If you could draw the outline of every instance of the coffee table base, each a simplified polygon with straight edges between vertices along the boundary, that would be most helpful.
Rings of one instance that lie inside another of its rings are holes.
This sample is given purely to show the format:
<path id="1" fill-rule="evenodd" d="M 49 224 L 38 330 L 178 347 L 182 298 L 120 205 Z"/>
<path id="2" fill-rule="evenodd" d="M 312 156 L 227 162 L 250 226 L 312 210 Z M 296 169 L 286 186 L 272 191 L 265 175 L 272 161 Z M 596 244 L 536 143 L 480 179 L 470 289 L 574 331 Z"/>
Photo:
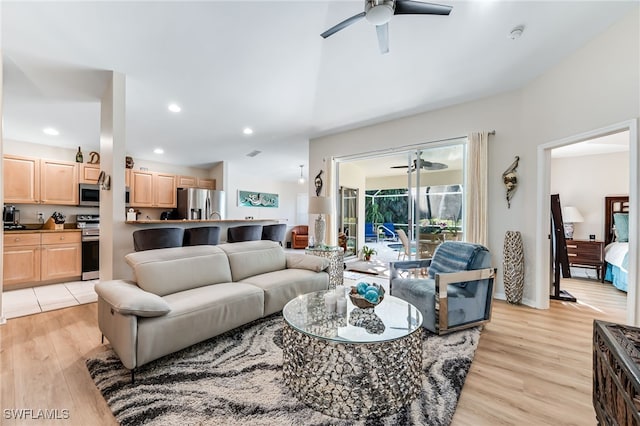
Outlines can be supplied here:
<path id="1" fill-rule="evenodd" d="M 293 328 L 284 320 L 283 337 L 283 373 L 284 381 L 296 397 L 312 408 L 330 416 L 349 419 L 386 416 L 395 413 L 418 396 L 422 387 L 421 373 L 422 359 L 422 327 L 405 337 L 390 341 L 358 344 L 336 342 L 312 337 Z"/>

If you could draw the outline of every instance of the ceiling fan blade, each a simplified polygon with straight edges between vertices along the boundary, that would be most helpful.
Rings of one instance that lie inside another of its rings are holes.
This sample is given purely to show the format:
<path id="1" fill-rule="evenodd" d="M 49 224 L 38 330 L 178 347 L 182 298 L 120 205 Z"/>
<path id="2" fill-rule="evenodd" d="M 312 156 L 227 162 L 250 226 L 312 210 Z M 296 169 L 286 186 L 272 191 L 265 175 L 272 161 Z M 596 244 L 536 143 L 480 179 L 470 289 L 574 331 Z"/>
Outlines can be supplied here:
<path id="1" fill-rule="evenodd" d="M 390 168 L 407 168 L 410 166 L 404 165 L 400 166 L 390 166 Z"/>
<path id="2" fill-rule="evenodd" d="M 389 47 L 388 22 L 384 24 L 376 26 L 376 30 L 377 34 L 380 53 L 384 54 L 389 52 Z"/>
<path id="3" fill-rule="evenodd" d="M 442 170 L 448 168 L 446 164 L 434 162 L 431 162 L 423 160 L 422 163 L 421 168 L 427 170 Z"/>
<path id="4" fill-rule="evenodd" d="M 429 3 L 411 0 L 396 0 L 394 15 L 403 14 L 421 14 L 444 15 L 449 15 L 452 9 L 452 6 Z"/>
<path id="5" fill-rule="evenodd" d="M 365 17 L 366 13 L 362 12 L 349 18 L 341 22 L 322 33 L 321 35 L 324 39 L 330 36 Z"/>

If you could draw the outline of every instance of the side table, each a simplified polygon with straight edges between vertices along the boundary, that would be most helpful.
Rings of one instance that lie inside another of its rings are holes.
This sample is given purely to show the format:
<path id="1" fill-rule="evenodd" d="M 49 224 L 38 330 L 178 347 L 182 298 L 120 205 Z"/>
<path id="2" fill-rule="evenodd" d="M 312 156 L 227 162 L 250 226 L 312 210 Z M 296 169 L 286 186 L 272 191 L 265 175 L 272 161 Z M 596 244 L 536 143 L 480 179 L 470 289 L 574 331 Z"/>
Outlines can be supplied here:
<path id="1" fill-rule="evenodd" d="M 307 247 L 305 250 L 305 254 L 328 258 L 330 261 L 330 265 L 328 270 L 329 274 L 329 288 L 335 289 L 336 285 L 343 285 L 344 257 L 344 251 L 342 247 L 336 246 L 323 246 L 321 247 Z"/>

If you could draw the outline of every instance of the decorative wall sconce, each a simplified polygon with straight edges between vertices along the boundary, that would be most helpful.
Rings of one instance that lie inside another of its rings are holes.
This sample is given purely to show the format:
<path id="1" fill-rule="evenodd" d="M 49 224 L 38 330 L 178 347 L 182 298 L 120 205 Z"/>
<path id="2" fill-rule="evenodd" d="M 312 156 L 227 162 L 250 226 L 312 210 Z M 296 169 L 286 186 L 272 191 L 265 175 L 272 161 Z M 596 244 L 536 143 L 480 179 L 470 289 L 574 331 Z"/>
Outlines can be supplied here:
<path id="1" fill-rule="evenodd" d="M 323 182 L 321 178 L 321 175 L 323 172 L 321 169 L 320 172 L 316 175 L 314 179 L 314 183 L 316 190 L 316 196 L 320 196 L 321 190 L 322 192 Z"/>
<path id="2" fill-rule="evenodd" d="M 101 171 L 98 178 L 97 184 L 99 185 L 102 190 L 110 190 L 110 183 L 111 179 L 110 175 L 106 175 L 105 171 Z"/>
<path id="3" fill-rule="evenodd" d="M 517 188 L 518 182 L 518 177 L 516 171 L 517 166 L 518 168 L 519 156 L 516 156 L 514 161 L 505 172 L 502 173 L 503 182 L 506 188 L 506 199 L 508 204 L 508 208 L 510 208 L 510 202 Z"/>

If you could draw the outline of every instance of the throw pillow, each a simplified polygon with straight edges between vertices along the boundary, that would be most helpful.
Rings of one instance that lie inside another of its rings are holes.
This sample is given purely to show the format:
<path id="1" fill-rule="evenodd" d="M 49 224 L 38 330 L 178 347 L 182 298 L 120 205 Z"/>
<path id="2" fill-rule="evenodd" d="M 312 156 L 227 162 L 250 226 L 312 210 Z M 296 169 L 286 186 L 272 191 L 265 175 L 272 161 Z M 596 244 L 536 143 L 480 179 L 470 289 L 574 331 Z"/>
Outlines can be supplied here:
<path id="1" fill-rule="evenodd" d="M 628 242 L 629 225 L 628 222 L 628 213 L 614 213 L 613 217 L 614 221 L 616 240 L 618 242 Z"/>

